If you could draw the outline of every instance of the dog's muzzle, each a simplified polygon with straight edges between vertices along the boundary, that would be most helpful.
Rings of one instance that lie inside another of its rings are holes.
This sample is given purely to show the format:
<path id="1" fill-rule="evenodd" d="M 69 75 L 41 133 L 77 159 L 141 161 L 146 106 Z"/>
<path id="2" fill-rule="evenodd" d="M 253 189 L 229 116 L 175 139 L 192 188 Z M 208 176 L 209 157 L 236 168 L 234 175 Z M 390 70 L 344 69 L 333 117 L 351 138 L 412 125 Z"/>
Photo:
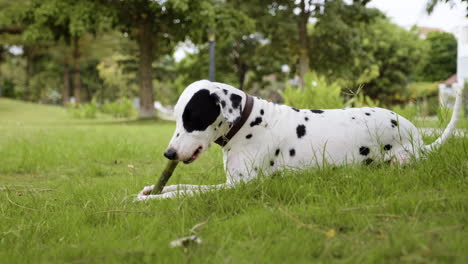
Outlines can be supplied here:
<path id="1" fill-rule="evenodd" d="M 176 160 L 177 158 L 177 153 L 175 149 L 171 148 L 167 149 L 164 153 L 164 155 L 167 159 L 172 160 Z"/>

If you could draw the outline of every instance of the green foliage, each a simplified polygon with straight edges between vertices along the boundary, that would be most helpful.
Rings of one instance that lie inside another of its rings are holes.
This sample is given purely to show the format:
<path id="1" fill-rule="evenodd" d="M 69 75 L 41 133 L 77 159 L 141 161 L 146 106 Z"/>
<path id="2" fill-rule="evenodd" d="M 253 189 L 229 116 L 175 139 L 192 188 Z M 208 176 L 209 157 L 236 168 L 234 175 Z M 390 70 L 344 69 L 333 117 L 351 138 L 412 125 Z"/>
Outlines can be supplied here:
<path id="1" fill-rule="evenodd" d="M 7 55 L 9 58 L 4 62 L 0 62 L 0 83 L 2 91 L 2 96 L 6 96 L 12 98 L 21 98 L 24 93 L 26 89 L 25 67 L 25 60 L 17 56 Z"/>
<path id="2" fill-rule="evenodd" d="M 416 69 L 415 65 L 419 64 L 427 51 L 423 41 L 419 37 L 417 33 L 407 31 L 394 24 L 390 23 L 388 19 L 377 19 L 366 31 L 366 38 L 363 39 L 363 48 L 369 51 L 372 55 L 376 64 L 379 68 L 379 76 L 366 84 L 364 89 L 369 96 L 380 99 L 383 104 L 387 105 L 393 103 L 396 97 L 401 96 L 404 92 L 405 88 L 411 77 L 415 73 Z"/>
<path id="3" fill-rule="evenodd" d="M 0 41 L 5 44 L 0 46 L 0 83 L 7 96 L 57 104 L 59 95 L 64 96 L 66 68 L 73 72 L 72 58 L 78 59 L 81 76 L 83 102 L 96 98 L 100 103 L 138 96 L 144 99 L 152 96 L 148 90 L 157 96 L 144 101 L 149 105 L 154 99 L 166 104 L 173 104 L 184 87 L 195 80 L 206 79 L 208 74 L 208 33 L 214 33 L 216 38 L 216 80 L 272 98 L 287 80 L 298 74 L 297 64 L 304 46 L 298 26 L 304 18 L 314 17 L 316 22 L 307 24 L 306 42 L 310 44 L 308 49 L 310 66 L 317 74 L 342 87 L 354 87 L 351 93 L 357 95 L 346 104 L 357 106 L 375 104 L 387 105 L 405 102 L 414 96 L 414 91 L 405 88 L 409 82 L 443 78 L 454 70 L 454 38 L 448 33 L 431 33 L 426 40 L 421 40 L 416 32 L 405 30 L 391 23 L 379 10 L 366 7 L 368 0 L 344 1 L 340 0 L 314 1 L 298 14 L 302 1 L 240 0 L 221 1 L 217 0 L 184 0 L 162 1 L 139 0 L 125 1 L 116 0 L 80 1 L 33 0 L 19 1 L 0 0 Z M 180 62 L 175 62 L 172 55 L 177 46 L 184 41 L 195 44 L 195 54 L 188 55 Z M 12 44 L 23 47 L 23 54 L 13 56 L 8 51 Z M 74 57 L 71 47 L 72 40 L 77 40 L 79 51 Z M 149 88 L 143 93 L 137 91 L 144 81 Z M 290 72 L 281 72 L 282 65 L 289 65 Z M 74 87 L 72 75 L 67 83 Z M 138 69 L 146 69 L 145 74 L 138 73 Z M 361 87 L 362 92 L 356 93 L 356 87 Z M 147 58 L 143 66 L 141 58 Z"/>
<path id="4" fill-rule="evenodd" d="M 95 119 L 100 112 L 111 116 L 114 118 L 131 118 L 136 116 L 136 112 L 133 106 L 133 102 L 129 99 L 124 97 L 117 100 L 113 102 L 107 102 L 100 106 L 98 104 L 96 98 L 95 98 L 89 103 L 82 104 L 78 105 L 70 104 L 67 110 L 73 118 L 82 119 Z"/>
<path id="5" fill-rule="evenodd" d="M 95 99 L 94 99 L 89 103 L 77 105 L 71 103 L 67 109 L 73 118 L 82 119 L 95 119 L 99 110 L 97 103 Z"/>
<path id="6" fill-rule="evenodd" d="M 417 117 L 419 112 L 420 112 L 417 106 L 413 104 L 409 105 L 397 105 L 392 108 L 393 111 L 411 121 L 415 121 L 416 117 Z"/>
<path id="7" fill-rule="evenodd" d="M 456 5 L 456 1 L 454 0 L 427 0 L 426 5 L 426 12 L 429 14 L 431 14 L 436 6 L 440 3 L 448 3 L 451 5 Z M 468 0 L 459 0 L 462 2 L 468 2 Z M 466 15 L 468 18 L 468 11 L 467 9 Z"/>
<path id="8" fill-rule="evenodd" d="M 185 76 L 181 75 L 176 78 L 177 79 L 172 80 L 160 81 L 154 81 L 154 88 L 159 95 L 158 100 L 164 105 L 175 105 L 180 95 L 188 84 L 185 80 L 186 80 Z"/>
<path id="9" fill-rule="evenodd" d="M 129 99 L 124 97 L 120 99 L 113 102 L 107 103 L 105 103 L 102 107 L 102 111 L 103 113 L 108 114 L 114 117 L 115 118 L 128 118 L 133 117 L 137 114 L 133 106 L 133 102 Z"/>
<path id="10" fill-rule="evenodd" d="M 349 99 L 346 101 L 345 106 L 348 107 L 379 107 L 380 105 L 379 101 L 371 99 L 370 97 L 364 94 L 363 90 L 360 87 L 355 93 L 351 91 L 351 95 Z"/>
<path id="11" fill-rule="evenodd" d="M 438 82 L 432 82 L 434 83 L 428 82 L 413 82 L 407 86 L 408 98 L 409 99 L 413 99 L 425 97 L 437 96 L 438 94 Z"/>
<path id="12" fill-rule="evenodd" d="M 309 109 L 332 108 L 341 108 L 344 106 L 342 97 L 340 96 L 341 88 L 337 83 L 327 83 L 326 79 L 322 76 L 318 76 L 317 74 L 312 72 L 313 73 L 307 73 L 304 78 L 304 87 L 301 89 L 294 86 L 288 83 L 281 94 L 284 100 L 285 104 L 299 108 Z"/>
<path id="13" fill-rule="evenodd" d="M 61 75 L 53 71 L 49 71 L 45 70 L 40 72 L 36 74 L 30 79 L 29 88 L 31 90 L 31 94 L 32 98 L 37 98 L 35 99 L 39 101 L 48 103 L 57 104 L 61 102 L 61 94 L 56 91 L 59 91 L 63 84 L 61 79 Z"/>
<path id="14" fill-rule="evenodd" d="M 328 1 L 323 12 L 319 15 L 311 36 L 312 43 L 311 48 L 311 67 L 320 74 L 325 76 L 330 80 L 346 80 L 347 85 L 353 87 L 363 87 L 365 94 L 373 99 L 377 99 L 385 105 L 400 101 L 396 98 L 403 96 L 407 84 L 415 73 L 418 65 L 422 62 L 427 51 L 427 47 L 424 41 L 420 39 L 417 33 L 407 31 L 390 22 L 381 12 L 375 9 L 367 8 L 359 3 L 349 5 L 341 1 Z"/>
<path id="15" fill-rule="evenodd" d="M 424 41 L 429 48 L 422 66 L 419 68 L 415 79 L 429 82 L 444 81 L 452 75 L 456 73 L 457 61 L 457 41 L 453 34 L 445 32 L 440 32 L 434 31 L 429 33 Z"/>
<path id="16" fill-rule="evenodd" d="M 370 81 L 371 77 L 378 77 L 378 66 L 372 63 L 374 61 L 373 54 L 363 46 L 364 39 L 368 37 L 364 32 L 378 19 L 382 19 L 384 16 L 379 10 L 371 8 L 366 8 L 362 3 L 345 4 L 342 0 L 326 2 L 323 11 L 317 17 L 318 21 L 314 25 L 311 36 L 310 55 L 310 62 L 312 69 L 326 76 L 331 79 L 343 79 L 351 81 L 355 84 L 360 84 Z"/>
<path id="17" fill-rule="evenodd" d="M 129 59 L 129 57 L 124 55 L 118 54 L 114 54 L 114 55 L 104 58 L 101 61 L 96 67 L 98 71 L 99 76 L 103 81 L 105 86 L 105 90 L 101 91 L 100 96 L 103 98 L 110 100 L 114 100 L 120 97 L 128 97 L 137 95 L 138 87 L 134 80 L 136 79 L 136 71 L 130 71 L 125 69 L 125 66 L 122 62 Z"/>

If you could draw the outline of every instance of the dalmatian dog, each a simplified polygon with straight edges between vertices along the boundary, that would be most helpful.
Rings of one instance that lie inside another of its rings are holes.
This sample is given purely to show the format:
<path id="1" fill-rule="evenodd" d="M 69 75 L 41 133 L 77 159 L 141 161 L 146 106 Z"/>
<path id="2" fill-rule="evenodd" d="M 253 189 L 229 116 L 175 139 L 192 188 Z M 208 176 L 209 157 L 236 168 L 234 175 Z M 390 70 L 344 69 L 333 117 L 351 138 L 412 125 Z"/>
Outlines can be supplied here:
<path id="1" fill-rule="evenodd" d="M 154 186 L 147 186 L 138 195 L 137 200 L 168 198 L 180 195 L 188 195 L 208 190 L 233 187 L 240 182 L 247 182 L 255 178 L 260 174 L 267 175 L 286 169 L 296 170 L 327 165 L 338 165 L 364 163 L 387 162 L 399 164 L 405 164 L 436 149 L 447 140 L 455 128 L 461 108 L 461 90 L 458 92 L 451 121 L 441 136 L 433 144 L 425 145 L 418 130 L 410 121 L 387 109 L 371 107 L 339 109 L 297 109 L 289 106 L 277 104 L 251 96 L 238 89 L 226 84 L 202 80 L 193 83 L 187 87 L 181 95 L 175 107 L 176 129 L 167 149 L 164 154 L 168 159 L 181 161 L 187 164 L 194 161 L 215 142 L 222 146 L 224 167 L 226 175 L 226 183 L 217 185 L 174 185 L 165 187 L 160 195 L 148 195 Z"/>

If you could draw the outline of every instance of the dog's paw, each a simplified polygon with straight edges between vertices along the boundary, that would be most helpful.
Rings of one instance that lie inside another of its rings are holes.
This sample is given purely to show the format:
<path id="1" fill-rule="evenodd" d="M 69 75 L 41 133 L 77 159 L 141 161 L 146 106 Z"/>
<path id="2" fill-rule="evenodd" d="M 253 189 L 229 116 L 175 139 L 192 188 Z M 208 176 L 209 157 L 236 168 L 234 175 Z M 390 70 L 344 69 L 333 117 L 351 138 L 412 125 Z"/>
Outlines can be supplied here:
<path id="1" fill-rule="evenodd" d="M 155 186 L 153 185 L 149 186 L 145 186 L 142 191 L 139 192 L 138 196 L 149 196 L 152 191 L 153 190 Z"/>

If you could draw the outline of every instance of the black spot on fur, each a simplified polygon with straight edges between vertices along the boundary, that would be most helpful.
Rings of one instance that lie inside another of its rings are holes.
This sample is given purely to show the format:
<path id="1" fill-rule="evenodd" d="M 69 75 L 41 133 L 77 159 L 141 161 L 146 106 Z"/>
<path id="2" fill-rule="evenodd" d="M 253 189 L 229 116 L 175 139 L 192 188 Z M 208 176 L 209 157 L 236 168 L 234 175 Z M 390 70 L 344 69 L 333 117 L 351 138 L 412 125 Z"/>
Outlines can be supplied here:
<path id="1" fill-rule="evenodd" d="M 274 166 L 274 161 L 272 159 L 270 162 L 270 166 Z"/>
<path id="2" fill-rule="evenodd" d="M 219 128 L 221 126 L 223 122 L 221 120 L 218 125 Z"/>
<path id="3" fill-rule="evenodd" d="M 240 175 L 238 176 L 243 177 L 243 174 L 241 173 L 238 174 Z"/>
<path id="4" fill-rule="evenodd" d="M 236 94 L 231 94 L 230 99 L 232 103 L 232 107 L 235 109 L 237 109 L 239 107 L 242 100 L 242 97 Z"/>
<path id="5" fill-rule="evenodd" d="M 211 94 L 212 97 L 217 101 L 219 101 L 220 98 L 219 97 L 217 94 Z"/>
<path id="6" fill-rule="evenodd" d="M 364 160 L 364 164 L 366 165 L 370 165 L 373 161 L 373 159 L 369 158 L 368 158 Z"/>
<path id="7" fill-rule="evenodd" d="M 308 121 L 309 120 L 308 117 L 303 118 L 306 120 L 304 121 Z"/>
<path id="8" fill-rule="evenodd" d="M 389 112 L 393 115 L 396 113 L 393 112 Z"/>
<path id="9" fill-rule="evenodd" d="M 275 156 L 278 156 L 280 152 L 280 149 L 276 149 L 275 154 Z"/>
<path id="10" fill-rule="evenodd" d="M 366 156 L 370 153 L 370 149 L 368 147 L 362 146 L 361 148 L 360 146 L 359 152 L 360 154 Z"/>
<path id="11" fill-rule="evenodd" d="M 229 92 L 225 89 L 222 89 L 225 95 L 229 94 L 227 93 Z"/>
<path id="12" fill-rule="evenodd" d="M 372 109 L 371 112 L 375 112 L 376 111 Z"/>
<path id="13" fill-rule="evenodd" d="M 352 117 L 353 120 L 355 120 L 355 117 Z"/>
<path id="14" fill-rule="evenodd" d="M 318 110 L 312 109 L 310 110 L 312 113 L 321 114 L 325 111 L 322 110 Z"/>
<path id="15" fill-rule="evenodd" d="M 264 115 L 264 110 L 262 108 L 260 111 L 261 116 L 262 115 Z"/>
<path id="16" fill-rule="evenodd" d="M 178 133 L 177 132 L 176 137 L 179 137 L 180 133 Z"/>
<path id="17" fill-rule="evenodd" d="M 246 139 L 248 139 L 252 138 L 252 134 L 248 134 L 247 136 L 246 134 Z"/>
<path id="18" fill-rule="evenodd" d="M 365 115 L 370 116 L 371 114 L 367 112 L 366 111 Z"/>
<path id="19" fill-rule="evenodd" d="M 303 125 L 298 125 L 296 129 L 296 133 L 298 138 L 299 138 L 303 137 L 306 133 L 306 127 Z"/>
<path id="20" fill-rule="evenodd" d="M 230 108 L 229 111 L 229 113 L 232 113 L 233 111 L 234 110 Z"/>
<path id="21" fill-rule="evenodd" d="M 220 110 L 216 100 L 213 96 L 211 96 L 209 91 L 205 89 L 201 89 L 195 93 L 185 107 L 184 111 L 182 115 L 183 126 L 187 132 L 200 131 L 204 131 L 209 126 L 215 122 L 220 113 Z"/>
<path id="22" fill-rule="evenodd" d="M 295 149 L 291 149 L 290 148 L 289 153 L 291 157 L 295 156 Z"/>
<path id="23" fill-rule="evenodd" d="M 392 149 L 392 145 L 388 144 L 386 145 L 382 148 L 386 151 L 388 151 Z"/>
<path id="24" fill-rule="evenodd" d="M 391 123 L 393 128 L 396 126 L 398 126 L 398 122 L 396 120 L 392 119 L 391 118 Z"/>
<path id="25" fill-rule="evenodd" d="M 262 122 L 262 118 L 260 117 L 256 117 L 256 119 L 250 123 L 250 126 L 253 127 L 260 124 Z"/>
<path id="26" fill-rule="evenodd" d="M 297 112 L 301 111 L 300 110 L 296 108 L 294 108 L 292 107 L 293 110 Z"/>
<path id="27" fill-rule="evenodd" d="M 256 167 L 253 169 L 256 171 L 258 171 L 258 168 Z"/>
<path id="28" fill-rule="evenodd" d="M 227 103 L 223 100 L 221 100 L 222 109 L 223 108 L 225 108 L 226 104 Z"/>

